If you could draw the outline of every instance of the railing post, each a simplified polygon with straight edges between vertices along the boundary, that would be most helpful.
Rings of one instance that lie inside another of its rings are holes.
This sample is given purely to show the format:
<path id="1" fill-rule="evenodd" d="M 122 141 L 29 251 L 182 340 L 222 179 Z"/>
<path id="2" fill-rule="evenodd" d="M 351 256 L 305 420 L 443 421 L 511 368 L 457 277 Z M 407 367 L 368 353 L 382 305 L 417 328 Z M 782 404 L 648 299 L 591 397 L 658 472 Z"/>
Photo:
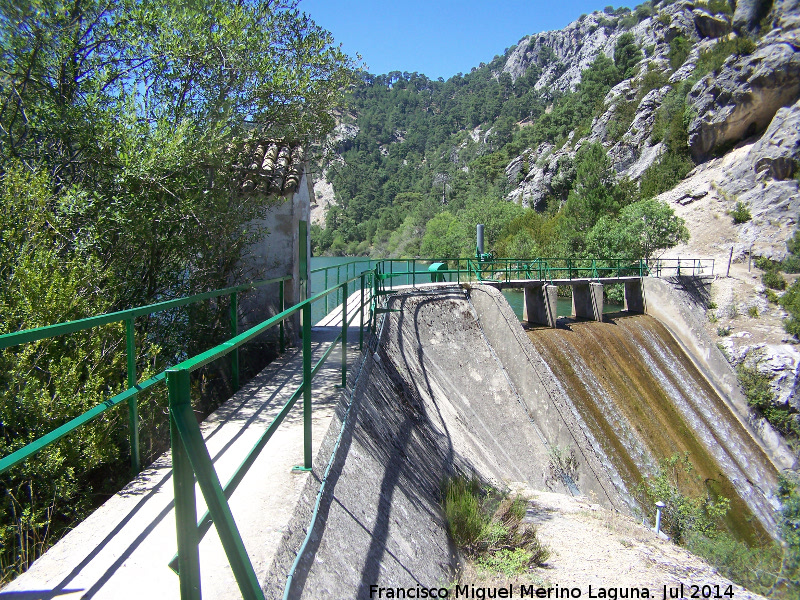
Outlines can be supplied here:
<path id="1" fill-rule="evenodd" d="M 199 550 L 199 539 L 197 525 L 195 483 L 192 467 L 178 430 L 174 416 L 182 405 L 190 404 L 190 375 L 187 370 L 167 371 L 167 382 L 169 394 L 170 422 L 174 494 L 178 557 L 179 581 L 181 600 L 201 600 Z"/>
<path id="2" fill-rule="evenodd" d="M 359 346 L 359 350 L 363 351 L 364 318 L 365 285 L 365 274 L 362 272 L 360 279 L 360 285 L 361 299 L 359 319 L 360 319 Z"/>
<path id="3" fill-rule="evenodd" d="M 312 415 L 311 404 L 312 400 L 311 385 L 311 302 L 304 304 L 302 311 L 303 315 L 303 399 L 304 435 L 304 470 L 312 470 Z"/>
<path id="4" fill-rule="evenodd" d="M 131 466 L 132 474 L 135 475 L 139 473 L 141 467 L 140 463 L 139 436 L 138 402 L 137 398 L 138 394 L 134 394 L 128 401 L 129 417 L 129 441 L 131 457 Z M 135 341 L 134 318 L 126 320 L 127 383 L 129 388 L 134 387 L 137 382 Z"/>
<path id="5" fill-rule="evenodd" d="M 343 293 L 342 312 L 342 358 L 341 362 L 342 368 L 342 376 L 341 387 L 346 388 L 347 364 L 347 345 L 348 327 L 347 310 L 348 288 L 347 281 L 344 281 L 342 288 Z"/>
<path id="6" fill-rule="evenodd" d="M 330 295 L 326 294 L 325 299 L 325 313 L 326 317 L 329 311 L 328 300 L 329 296 Z M 325 285 L 324 289 L 327 290 L 328 288 L 328 268 L 325 268 Z"/>
<path id="7" fill-rule="evenodd" d="M 230 323 L 231 337 L 238 335 L 238 301 L 237 292 L 230 293 Z M 231 353 L 231 365 L 232 383 L 233 391 L 235 392 L 239 390 L 239 350 L 237 346 Z"/>
<path id="8" fill-rule="evenodd" d="M 279 281 L 279 312 L 283 312 L 285 309 L 285 295 L 284 280 Z M 279 335 L 280 353 L 283 354 L 285 350 L 285 343 L 284 320 L 281 320 L 279 327 Z"/>

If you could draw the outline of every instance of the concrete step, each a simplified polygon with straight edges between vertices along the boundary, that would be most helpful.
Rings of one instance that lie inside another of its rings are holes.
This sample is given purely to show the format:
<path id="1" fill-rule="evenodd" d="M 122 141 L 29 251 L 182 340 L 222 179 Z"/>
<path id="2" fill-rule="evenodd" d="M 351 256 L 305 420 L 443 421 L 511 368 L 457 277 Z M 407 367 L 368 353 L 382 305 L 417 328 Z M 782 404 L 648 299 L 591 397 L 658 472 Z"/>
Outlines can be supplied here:
<path id="1" fill-rule="evenodd" d="M 42 556 L 27 571 L 0 591 L 0 595 L 21 599 L 47 598 L 146 599 L 179 599 L 179 577 L 167 566 L 176 551 L 176 541 L 171 456 L 168 451 Z M 291 468 L 303 462 L 302 397 L 275 433 L 229 501 L 234 518 L 257 575 L 262 580 L 310 474 L 292 472 Z M 302 352 L 293 348 L 276 360 L 200 425 L 219 478 L 223 486 L 302 380 Z M 199 546 L 203 597 L 217 599 L 242 598 L 215 529 L 211 528 Z M 313 456 L 317 454 L 341 392 L 333 386 L 341 382 L 341 347 L 335 349 L 313 381 Z M 337 328 L 314 328 L 312 339 L 315 362 L 338 333 Z M 197 516 L 203 515 L 206 507 L 198 486 Z M 347 352 L 351 363 L 358 358 L 357 345 Z M 349 340 L 358 340 L 356 329 Z"/>

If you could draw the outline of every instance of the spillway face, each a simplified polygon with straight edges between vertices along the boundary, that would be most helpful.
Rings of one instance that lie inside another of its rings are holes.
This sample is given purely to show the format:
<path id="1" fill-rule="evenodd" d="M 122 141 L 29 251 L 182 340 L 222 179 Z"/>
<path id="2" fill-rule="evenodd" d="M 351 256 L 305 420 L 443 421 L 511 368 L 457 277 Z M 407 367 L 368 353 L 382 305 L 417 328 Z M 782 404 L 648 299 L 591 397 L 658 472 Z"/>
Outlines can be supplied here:
<path id="1" fill-rule="evenodd" d="M 773 516 L 776 506 L 772 495 L 777 485 L 777 472 L 763 450 L 661 324 L 647 314 L 615 317 L 609 322 L 572 322 L 564 329 L 537 329 L 527 332 L 535 348 L 575 404 L 582 417 L 630 489 L 653 472 L 659 461 L 676 454 L 687 454 L 694 468 L 692 475 L 681 480 L 682 492 L 694 495 L 723 495 L 732 501 L 726 523 L 736 536 L 754 541 L 766 531 L 774 536 L 777 532 Z M 751 524 L 747 517 L 754 513 L 759 520 Z"/>
<path id="2" fill-rule="evenodd" d="M 644 476 L 653 473 L 661 458 L 688 451 L 700 477 L 693 492 L 709 489 L 733 499 L 732 529 L 744 522 L 743 514 L 755 514 L 765 530 L 775 533 L 770 491 L 775 488 L 776 472 L 759 448 L 658 322 L 648 317 L 617 318 L 608 323 L 570 323 L 569 329 L 524 331 L 502 294 L 488 286 L 454 287 L 389 296 L 378 338 L 351 379 L 353 401 L 319 509 L 319 516 L 293 582 L 289 598 L 370 597 L 370 585 L 398 587 L 447 586 L 456 578 L 457 556 L 449 541 L 440 505 L 442 480 L 453 473 L 474 474 L 484 480 L 523 482 L 533 488 L 589 497 L 602 505 L 631 513 L 638 507 L 631 492 Z M 268 597 L 281 597 L 287 571 L 304 539 L 324 467 L 333 451 L 345 409 L 340 407 L 315 462 L 315 472 L 283 540 L 265 588 Z M 758 532 L 738 531 L 744 537 Z"/>

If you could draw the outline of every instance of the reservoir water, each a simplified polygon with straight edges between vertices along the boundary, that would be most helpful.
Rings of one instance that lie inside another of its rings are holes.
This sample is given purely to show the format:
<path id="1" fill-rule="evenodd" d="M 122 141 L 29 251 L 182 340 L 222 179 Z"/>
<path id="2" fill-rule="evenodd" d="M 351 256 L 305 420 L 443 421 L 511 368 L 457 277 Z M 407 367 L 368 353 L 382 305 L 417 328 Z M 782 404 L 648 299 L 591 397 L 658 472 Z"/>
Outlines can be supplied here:
<path id="1" fill-rule="evenodd" d="M 311 293 L 318 293 L 373 267 L 376 261 L 367 258 L 349 257 L 312 257 L 310 263 L 311 273 Z M 413 269 L 420 274 L 419 283 L 429 281 L 428 270 L 430 263 L 423 261 L 410 261 L 398 259 L 391 264 L 393 270 L 399 272 L 406 272 Z M 316 323 L 326 314 L 341 302 L 341 293 L 329 295 L 327 302 L 323 300 L 316 302 L 312 307 L 312 322 Z M 523 292 L 518 290 L 504 290 L 503 293 L 519 320 L 523 317 L 524 296 Z M 557 301 L 557 316 L 562 317 L 571 315 L 572 311 L 571 299 L 567 297 L 559 297 Z M 605 302 L 603 313 L 613 313 L 623 310 L 623 305 Z M 405 275 L 401 275 L 394 278 L 394 285 L 410 284 L 412 279 Z M 325 271 L 314 270 L 327 268 L 327 281 Z"/>

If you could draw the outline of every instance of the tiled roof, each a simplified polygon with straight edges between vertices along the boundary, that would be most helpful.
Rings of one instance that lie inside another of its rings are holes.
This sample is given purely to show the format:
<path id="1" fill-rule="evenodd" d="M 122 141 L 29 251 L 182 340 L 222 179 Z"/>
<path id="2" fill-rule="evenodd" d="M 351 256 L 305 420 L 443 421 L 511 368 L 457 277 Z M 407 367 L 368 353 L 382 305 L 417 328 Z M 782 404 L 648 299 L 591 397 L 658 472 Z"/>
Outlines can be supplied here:
<path id="1" fill-rule="evenodd" d="M 237 164 L 233 167 L 241 172 L 241 192 L 247 194 L 275 195 L 283 196 L 292 194 L 298 188 L 304 165 L 304 152 L 301 144 L 280 140 L 265 140 L 251 139 L 245 143 L 238 157 Z"/>

